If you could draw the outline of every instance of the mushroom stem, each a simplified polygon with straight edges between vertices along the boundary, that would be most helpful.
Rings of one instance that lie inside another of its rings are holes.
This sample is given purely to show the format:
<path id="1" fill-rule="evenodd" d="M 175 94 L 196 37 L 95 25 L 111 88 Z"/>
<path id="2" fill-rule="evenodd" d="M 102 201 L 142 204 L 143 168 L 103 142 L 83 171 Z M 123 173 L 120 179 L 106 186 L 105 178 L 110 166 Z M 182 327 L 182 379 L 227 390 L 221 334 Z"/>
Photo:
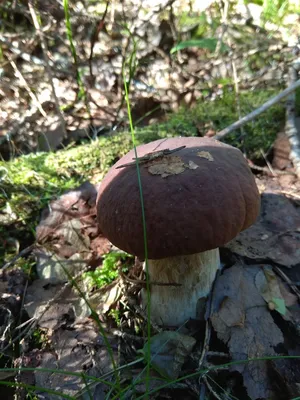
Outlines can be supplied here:
<path id="1" fill-rule="evenodd" d="M 150 281 L 151 301 L 151 315 L 153 322 L 160 325 L 175 326 L 179 326 L 191 318 L 203 318 L 203 302 L 210 292 L 214 280 L 220 263 L 219 248 L 191 255 L 171 257 L 155 260 L 148 260 L 148 268 Z M 144 289 L 142 292 L 142 305 L 146 307 L 147 303 L 147 293 Z"/>

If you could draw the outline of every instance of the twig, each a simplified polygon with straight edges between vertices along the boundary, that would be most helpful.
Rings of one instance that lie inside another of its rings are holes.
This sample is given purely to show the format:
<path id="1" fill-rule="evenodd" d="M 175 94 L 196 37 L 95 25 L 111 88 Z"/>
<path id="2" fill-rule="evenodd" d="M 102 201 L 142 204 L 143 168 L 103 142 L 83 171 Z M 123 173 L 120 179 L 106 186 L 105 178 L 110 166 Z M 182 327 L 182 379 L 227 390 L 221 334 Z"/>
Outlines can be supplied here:
<path id="1" fill-rule="evenodd" d="M 16 77 L 20 80 L 21 84 L 23 84 L 29 95 L 40 112 L 43 116 L 43 117 L 47 118 L 47 115 L 42 106 L 35 95 L 30 88 L 22 74 L 17 67 L 16 63 L 15 63 L 11 57 L 8 57 L 9 61 L 15 72 Z"/>
<path id="2" fill-rule="evenodd" d="M 300 199 L 300 194 L 299 194 L 289 191 L 288 191 L 283 190 L 279 192 L 287 196 L 291 196 L 290 197 L 295 199 L 295 201 L 299 201 Z"/>
<path id="3" fill-rule="evenodd" d="M 237 121 L 228 127 L 219 132 L 214 138 L 220 140 L 222 139 L 230 133 L 234 131 L 249 122 L 255 119 L 259 115 L 289 95 L 293 92 L 300 87 L 300 80 L 297 80 L 295 83 L 284 90 L 276 96 L 272 98 L 265 103 L 263 105 L 246 116 Z"/>
<path id="4" fill-rule="evenodd" d="M 299 289 L 295 286 L 289 278 L 279 267 L 275 266 L 273 267 L 275 270 L 281 277 L 289 286 L 294 292 L 297 296 L 300 301 L 300 293 Z"/>
<path id="5" fill-rule="evenodd" d="M 134 161 L 116 167 L 116 169 L 123 168 L 127 166 L 137 165 L 136 164 L 137 159 L 139 163 L 139 164 L 146 163 L 155 159 L 172 154 L 176 152 L 185 148 L 187 146 L 180 146 L 180 147 L 173 149 L 165 149 L 148 153 L 141 157 L 135 158 L 133 158 Z"/>
<path id="6" fill-rule="evenodd" d="M 92 34 L 91 41 L 90 55 L 88 61 L 89 65 L 90 77 L 93 78 L 92 65 L 93 53 L 95 44 L 97 41 L 100 33 L 105 27 L 105 20 L 110 2 L 111 1 L 107 0 L 106 5 L 106 7 L 102 17 L 99 21 L 96 22 L 96 25 Z"/>
<path id="7" fill-rule="evenodd" d="M 110 332 L 115 336 L 117 336 L 123 339 L 125 339 L 143 344 L 145 343 L 146 339 L 141 337 L 136 336 L 131 334 L 129 334 L 125 332 L 123 332 L 117 329 L 114 329 Z"/>
<path id="8" fill-rule="evenodd" d="M 32 0 L 28 0 L 28 5 L 32 20 L 35 28 L 40 39 L 42 49 L 45 63 L 45 68 L 47 72 L 49 81 L 50 84 L 58 117 L 60 118 L 61 128 L 66 138 L 67 134 L 66 129 L 66 124 L 60 107 L 58 98 L 56 94 L 52 73 L 49 61 L 47 44 L 44 38 L 33 4 Z"/>
<path id="9" fill-rule="evenodd" d="M 202 367 L 204 363 L 209 349 L 209 345 L 211 333 L 211 326 L 210 317 L 211 313 L 212 297 L 212 290 L 207 301 L 206 310 L 206 317 L 205 334 L 202 351 L 201 354 L 198 364 L 198 369 L 199 371 Z M 201 378 L 200 376 L 199 381 Z"/>
<path id="10" fill-rule="evenodd" d="M 22 250 L 15 256 L 9 261 L 3 265 L 0 269 L 0 271 L 2 271 L 8 268 L 14 264 L 19 258 L 23 257 L 29 253 L 34 249 L 36 245 L 34 244 L 33 244 Z"/>
<path id="11" fill-rule="evenodd" d="M 231 358 L 230 354 L 222 352 L 214 351 L 208 351 L 207 353 L 207 357 L 215 357 L 231 359 Z"/>
<path id="12" fill-rule="evenodd" d="M 202 351 L 200 357 L 198 364 L 198 370 L 201 370 L 206 361 L 207 356 L 209 351 L 209 346 L 211 334 L 211 322 L 210 318 L 211 318 L 213 299 L 213 295 L 215 284 L 220 272 L 220 270 L 218 270 L 216 274 L 216 276 L 207 300 L 206 306 L 205 317 L 206 321 L 205 330 L 205 334 Z M 205 375 L 200 375 L 198 380 L 200 388 L 200 392 L 205 394 L 205 390 L 200 387 L 203 387 L 203 382 L 206 384 L 210 391 L 211 390 L 210 386 L 208 384 L 206 378 L 205 380 Z M 201 384 L 201 379 L 203 379 L 203 381 Z M 214 393 L 213 390 L 212 393 Z"/>
<path id="13" fill-rule="evenodd" d="M 295 103 L 296 99 L 295 92 L 292 92 L 289 96 L 287 100 L 286 109 L 286 121 L 285 132 L 288 137 L 291 149 L 290 152 L 290 158 L 295 168 L 297 176 L 300 177 L 300 134 L 297 130 L 295 122 Z M 297 82 L 299 65 L 299 60 L 292 64 L 289 70 L 289 84 L 292 85 L 300 81 L 298 80 Z"/>
<path id="14" fill-rule="evenodd" d="M 221 47 L 223 40 L 224 35 L 228 27 L 227 20 L 228 18 L 229 2 L 230 1 L 226 0 L 224 2 L 224 7 L 223 11 L 221 8 L 222 19 L 221 24 L 221 31 L 219 35 L 215 52 L 217 58 L 218 57 L 219 58 Z"/>
<path id="15" fill-rule="evenodd" d="M 273 176 L 276 176 L 276 174 L 273 169 L 271 165 L 266 156 L 266 155 L 262 149 L 260 149 L 260 151 L 266 163 L 269 170 Z"/>
<path id="16" fill-rule="evenodd" d="M 212 387 L 210 383 L 209 383 L 207 378 L 204 374 L 203 378 L 203 382 L 204 381 L 207 387 L 213 396 L 218 400 L 223 400 L 215 391 Z"/>
<path id="17" fill-rule="evenodd" d="M 255 165 L 251 160 L 247 159 L 248 164 L 251 169 L 263 172 L 270 173 L 270 171 L 268 167 L 263 167 Z M 278 170 L 273 169 L 275 175 L 289 175 L 296 176 L 296 173 L 292 171 Z"/>

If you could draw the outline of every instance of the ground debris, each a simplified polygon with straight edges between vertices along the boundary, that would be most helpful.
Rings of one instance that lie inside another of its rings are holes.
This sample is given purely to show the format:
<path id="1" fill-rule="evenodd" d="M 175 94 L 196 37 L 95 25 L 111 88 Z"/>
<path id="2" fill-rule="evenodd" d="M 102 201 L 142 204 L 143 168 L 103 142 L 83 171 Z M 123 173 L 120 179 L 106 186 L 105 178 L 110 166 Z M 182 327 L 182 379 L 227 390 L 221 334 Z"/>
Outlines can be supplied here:
<path id="1" fill-rule="evenodd" d="M 40 245 L 35 253 L 37 257 L 37 271 L 41 279 L 55 279 L 59 281 L 66 281 L 68 277 L 64 270 L 65 269 L 73 276 L 89 264 L 95 266 L 100 264 L 100 256 L 109 251 L 110 247 L 110 242 L 102 236 L 97 227 L 95 207 L 97 192 L 97 187 L 88 182 L 86 182 L 79 187 L 64 194 L 58 199 L 51 202 L 46 210 L 43 211 L 41 220 L 36 230 L 37 234 L 37 241 Z"/>
<path id="2" fill-rule="evenodd" d="M 71 287 L 60 284 L 53 284 L 46 280 L 37 279 L 33 283 L 33 284 L 28 287 L 24 303 L 24 307 L 30 317 L 37 319 L 40 327 L 50 329 L 56 329 L 62 326 L 65 326 L 73 322 L 78 318 L 86 317 L 90 315 L 90 310 L 88 306 L 76 291 L 76 290 Z"/>
<path id="3" fill-rule="evenodd" d="M 277 346 L 284 346 L 284 339 L 281 328 L 275 323 L 263 297 L 257 288 L 258 278 L 262 272 L 262 266 L 245 266 L 237 264 L 223 272 L 217 281 L 214 289 L 213 300 L 212 325 L 219 339 L 227 345 L 233 361 L 280 355 L 276 352 Z M 268 361 L 254 361 L 243 364 L 232 365 L 230 369 L 241 373 L 243 377 L 243 383 L 247 390 L 249 396 L 252 400 L 262 398 L 275 398 L 276 389 L 270 375 L 272 369 Z M 286 362 L 292 363 L 293 359 Z M 300 379 L 300 375 L 296 378 Z"/>
<path id="4" fill-rule="evenodd" d="M 182 366 L 189 354 L 191 353 L 192 349 L 196 343 L 196 341 L 193 337 L 176 332 L 170 331 L 164 331 L 150 338 L 150 349 L 151 365 L 160 375 L 172 380 L 176 379 L 181 371 Z M 148 352 L 148 343 L 146 343 L 143 348 L 143 352 L 146 356 Z"/>
<path id="5" fill-rule="evenodd" d="M 73 325 L 68 329 L 61 328 L 53 332 L 49 337 L 53 350 L 48 352 L 40 353 L 41 361 L 39 367 L 56 370 L 60 369 L 66 371 L 65 375 L 60 373 L 39 371 L 39 368 L 35 371 L 35 382 L 36 386 L 43 387 L 54 390 L 65 395 L 74 396 L 81 392 L 83 395 L 86 391 L 87 384 L 91 384 L 89 387 L 90 394 L 95 391 L 95 385 L 89 380 L 88 376 L 100 377 L 104 374 L 112 371 L 112 361 L 103 339 L 99 333 L 99 329 L 93 321 L 87 319 Z M 115 339 L 107 334 L 107 338 L 111 347 L 113 356 L 117 359 L 117 343 Z M 39 393 L 39 398 L 47 400 L 57 399 L 56 395 L 44 393 Z M 68 375 L 68 372 L 73 372 L 82 373 L 82 376 Z M 108 386 L 102 384 L 107 390 Z M 107 379 L 108 383 L 111 380 Z"/>
<path id="6" fill-rule="evenodd" d="M 299 213 L 292 203 L 285 196 L 271 193 L 262 193 L 261 212 L 256 223 L 246 230 L 242 232 L 226 246 L 233 252 L 243 256 L 258 260 L 270 260 L 287 267 L 291 267 L 299 264 L 300 256 L 300 217 Z"/>

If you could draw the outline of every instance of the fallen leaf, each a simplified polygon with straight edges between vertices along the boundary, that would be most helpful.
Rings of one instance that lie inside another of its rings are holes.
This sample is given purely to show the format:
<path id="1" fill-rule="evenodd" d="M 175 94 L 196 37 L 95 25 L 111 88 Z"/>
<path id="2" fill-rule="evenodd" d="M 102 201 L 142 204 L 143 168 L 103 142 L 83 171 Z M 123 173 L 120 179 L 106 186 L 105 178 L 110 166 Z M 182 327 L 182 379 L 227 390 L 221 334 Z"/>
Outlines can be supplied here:
<path id="1" fill-rule="evenodd" d="M 57 230 L 56 233 L 57 236 L 62 236 L 66 242 L 68 242 L 77 252 L 86 251 L 89 249 L 90 243 L 89 237 L 82 234 L 83 226 L 82 222 L 78 219 L 74 219 L 63 222 Z"/>
<path id="2" fill-rule="evenodd" d="M 37 318 L 40 327 L 50 329 L 56 329 L 67 323 L 73 322 L 77 318 L 83 318 L 89 316 L 91 312 L 85 301 L 81 297 L 73 288 L 68 287 L 52 302 L 50 307 L 45 311 L 47 305 L 61 290 L 63 286 L 62 284 L 54 285 L 47 280 L 42 280 L 40 279 L 35 281 L 28 287 L 24 303 L 24 307 L 30 318 Z"/>
<path id="3" fill-rule="evenodd" d="M 278 344 L 285 342 L 281 331 L 273 320 L 267 307 L 265 301 L 258 291 L 255 285 L 255 278 L 260 271 L 260 268 L 256 266 L 250 266 L 244 267 L 237 264 L 223 272 L 216 282 L 213 294 L 213 307 L 211 321 L 219 339 L 223 341 L 228 347 L 231 355 L 234 361 L 267 356 L 277 355 L 274 349 Z M 245 364 L 233 365 L 230 369 L 238 371 L 243 375 L 243 382 L 251 399 L 268 398 L 274 396 L 274 386 L 268 375 L 268 364 L 264 361 L 250 362 Z"/>
<path id="4" fill-rule="evenodd" d="M 53 348 L 52 352 L 42 352 L 40 356 L 41 361 L 39 367 L 35 371 L 35 382 L 37 386 L 58 391 L 67 395 L 74 397 L 78 395 L 78 391 L 82 393 L 80 398 L 86 398 L 87 393 L 86 384 L 93 382 L 86 378 L 86 382 L 79 376 L 59 374 L 54 372 L 40 371 L 40 368 L 47 368 L 55 371 L 58 369 L 70 372 L 75 372 L 96 377 L 100 377 L 104 374 L 113 370 L 112 362 L 109 351 L 106 346 L 97 328 L 92 321 L 86 320 L 81 323 L 72 326 L 72 329 L 57 329 L 49 338 L 49 344 Z M 117 363 L 117 345 L 116 340 L 107 333 L 106 337 L 110 344 L 112 353 Z M 43 398 L 50 400 L 58 399 L 56 395 L 43 393 Z M 94 393 L 95 389 L 94 384 L 90 388 L 90 393 Z M 107 386 L 103 384 L 107 391 Z"/>
<path id="5" fill-rule="evenodd" d="M 105 286 L 92 293 L 90 299 L 90 303 L 93 308 L 100 314 L 104 314 L 108 312 L 113 305 L 117 303 L 120 299 L 124 290 L 123 289 L 123 284 L 121 279 L 115 279 L 112 283 Z"/>
<path id="6" fill-rule="evenodd" d="M 263 266 L 261 270 L 257 274 L 255 278 L 255 284 L 257 289 L 267 303 L 272 308 L 272 304 L 274 305 L 274 309 L 284 316 L 287 312 L 285 302 L 282 296 L 279 284 L 279 280 L 273 271 L 271 266 Z"/>
<path id="7" fill-rule="evenodd" d="M 209 161 L 214 161 L 214 159 L 212 155 L 210 155 L 212 154 L 206 151 L 201 151 L 196 154 L 199 156 L 199 157 L 207 159 Z"/>
<path id="8" fill-rule="evenodd" d="M 163 178 L 167 177 L 171 175 L 176 175 L 181 173 L 185 171 L 186 168 L 184 163 L 180 157 L 176 156 L 167 156 L 152 160 L 147 163 L 147 165 L 148 171 L 153 175 L 159 175 Z"/>
<path id="9" fill-rule="evenodd" d="M 69 274 L 73 277 L 79 274 L 87 264 L 89 260 L 91 255 L 87 252 L 83 253 L 76 253 L 67 259 L 60 257 L 54 253 L 43 248 L 39 248 L 35 253 L 37 260 L 36 270 L 38 275 L 40 279 L 47 279 L 53 282 L 65 282 L 69 280 Z"/>
<path id="10" fill-rule="evenodd" d="M 196 340 L 192 337 L 171 331 L 164 331 L 150 338 L 150 348 L 151 364 L 153 368 L 163 376 L 169 379 L 176 379 L 180 372 L 183 364 L 190 353 L 196 342 Z M 148 344 L 146 343 L 143 348 L 143 352 L 146 358 L 148 352 Z"/>
<path id="11" fill-rule="evenodd" d="M 91 208 L 95 207 L 97 192 L 97 187 L 88 182 L 86 182 L 77 188 L 69 191 L 61 196 L 58 200 L 53 200 L 49 205 L 42 213 L 41 220 L 36 230 L 37 242 L 43 242 L 54 234 L 58 227 L 67 220 L 75 218 L 80 218 L 89 215 L 91 212 Z"/>
<path id="12" fill-rule="evenodd" d="M 262 194 L 261 211 L 260 216 L 255 224 L 241 233 L 233 240 L 226 245 L 233 252 L 243 256 L 258 260 L 271 260 L 287 267 L 291 267 L 300 263 L 300 216 L 298 212 L 291 202 L 285 196 L 268 193 Z"/>

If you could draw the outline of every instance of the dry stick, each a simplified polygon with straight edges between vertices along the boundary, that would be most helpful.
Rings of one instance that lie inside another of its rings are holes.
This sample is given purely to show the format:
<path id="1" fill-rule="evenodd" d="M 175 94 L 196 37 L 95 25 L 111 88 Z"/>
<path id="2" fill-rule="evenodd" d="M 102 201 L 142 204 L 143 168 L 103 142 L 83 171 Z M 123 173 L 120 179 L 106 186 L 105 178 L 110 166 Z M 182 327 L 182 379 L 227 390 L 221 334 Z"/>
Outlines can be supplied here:
<path id="1" fill-rule="evenodd" d="M 9 57 L 9 61 L 14 70 L 16 76 L 19 80 L 24 86 L 29 95 L 33 101 L 36 105 L 42 115 L 46 118 L 47 116 L 46 112 L 43 110 L 42 106 L 35 95 L 30 88 L 22 74 L 19 70 L 16 64 L 11 57 Z"/>
<path id="2" fill-rule="evenodd" d="M 61 128 L 63 132 L 65 137 L 67 136 L 66 127 L 65 121 L 61 110 L 59 105 L 59 101 L 54 86 L 52 73 L 49 61 L 47 44 L 44 38 L 43 33 L 40 27 L 38 19 L 33 5 L 32 0 L 29 0 L 28 3 L 29 10 L 31 15 L 34 26 L 37 32 L 40 39 L 42 49 L 44 57 L 45 64 L 45 68 L 47 72 L 48 76 L 49 82 L 51 86 L 53 96 L 57 113 L 60 120 L 61 126 Z"/>
<path id="3" fill-rule="evenodd" d="M 293 283 L 290 279 L 279 267 L 276 266 L 272 268 L 276 269 L 275 270 L 281 277 L 290 287 L 294 292 L 297 296 L 299 301 L 300 299 L 300 292 L 299 290 Z"/>
<path id="4" fill-rule="evenodd" d="M 300 134 L 297 130 L 295 122 L 295 103 L 296 99 L 295 92 L 292 92 L 289 96 L 287 101 L 286 108 L 286 119 L 285 132 L 288 137 L 291 149 L 290 152 L 290 158 L 295 168 L 297 176 L 300 177 Z M 292 64 L 289 69 L 288 82 L 291 85 L 297 83 L 298 73 L 300 66 L 300 61 L 298 60 Z"/>
<path id="5" fill-rule="evenodd" d="M 276 176 L 276 174 L 270 163 L 267 158 L 267 156 L 261 148 L 260 151 L 260 152 L 269 170 L 272 175 L 272 176 Z"/>
<path id="6" fill-rule="evenodd" d="M 14 264 L 18 259 L 26 255 L 32 251 L 35 247 L 37 245 L 33 244 L 22 250 L 15 256 L 9 261 L 6 263 L 1 267 L 0 266 L 0 271 L 2 271 L 8 268 Z"/>
<path id="7" fill-rule="evenodd" d="M 219 35 L 215 52 L 216 56 L 219 57 L 223 38 L 228 27 L 227 20 L 228 18 L 229 2 L 230 1 L 226 0 L 224 2 L 224 10 L 221 9 L 222 18 L 221 25 L 221 31 Z"/>
<path id="8" fill-rule="evenodd" d="M 205 314 L 206 323 L 205 326 L 205 334 L 202 351 L 198 362 L 198 371 L 199 371 L 205 366 L 207 355 L 208 354 L 211 335 L 211 318 L 214 300 L 214 292 L 215 284 L 217 280 L 220 273 L 220 270 L 218 270 L 212 287 L 207 300 Z M 200 375 L 198 381 L 200 387 L 202 386 L 201 382 L 201 378 L 210 390 L 211 388 L 207 384 L 207 380 L 205 379 L 205 375 Z"/>
<path id="9" fill-rule="evenodd" d="M 238 78 L 237 73 L 236 64 L 232 55 L 231 58 L 231 62 L 232 70 L 234 81 L 234 86 L 236 98 L 238 116 L 240 120 L 242 115 L 241 111 L 240 94 Z M 224 34 L 227 28 L 227 23 L 229 7 L 229 1 L 225 0 L 224 11 L 224 25 L 226 28 L 224 32 Z M 245 143 L 244 139 L 246 135 L 245 136 L 245 131 L 243 125 L 240 129 L 241 133 L 243 148 L 243 152 L 245 157 L 247 156 L 245 147 Z M 227 41 L 230 48 L 232 44 L 230 39 L 229 36 Z M 220 45 L 221 45 L 222 39 L 221 37 Z"/>
<path id="10" fill-rule="evenodd" d="M 222 139 L 230 133 L 256 118 L 259 115 L 289 95 L 293 92 L 300 87 L 300 79 L 295 82 L 295 83 L 284 90 L 276 96 L 272 98 L 265 103 L 263 105 L 246 116 L 237 121 L 228 127 L 219 132 L 214 138 L 220 140 Z"/>
<path id="11" fill-rule="evenodd" d="M 204 381 L 211 394 L 213 394 L 214 397 L 218 400 L 222 400 L 224 399 L 220 397 L 215 391 L 212 387 L 210 383 L 209 383 L 207 378 L 204 374 L 203 379 Z"/>
<path id="12" fill-rule="evenodd" d="M 104 30 L 105 26 L 105 19 L 107 14 L 110 1 L 108 0 L 107 0 L 106 5 L 106 7 L 102 17 L 101 20 L 96 22 L 96 26 L 94 28 L 90 42 L 90 53 L 88 61 L 89 65 L 90 77 L 94 79 L 94 76 L 92 70 L 92 65 L 93 57 L 94 47 L 99 38 L 99 36 L 100 32 Z"/>
<path id="13" fill-rule="evenodd" d="M 251 169 L 259 171 L 266 172 L 268 175 L 270 172 L 270 168 L 266 167 L 263 167 L 255 165 L 251 160 L 247 159 L 246 159 L 248 164 Z M 279 170 L 277 169 L 272 168 L 273 172 L 274 172 L 274 176 L 282 175 L 286 175 L 297 176 L 295 175 L 297 174 L 292 171 Z"/>

